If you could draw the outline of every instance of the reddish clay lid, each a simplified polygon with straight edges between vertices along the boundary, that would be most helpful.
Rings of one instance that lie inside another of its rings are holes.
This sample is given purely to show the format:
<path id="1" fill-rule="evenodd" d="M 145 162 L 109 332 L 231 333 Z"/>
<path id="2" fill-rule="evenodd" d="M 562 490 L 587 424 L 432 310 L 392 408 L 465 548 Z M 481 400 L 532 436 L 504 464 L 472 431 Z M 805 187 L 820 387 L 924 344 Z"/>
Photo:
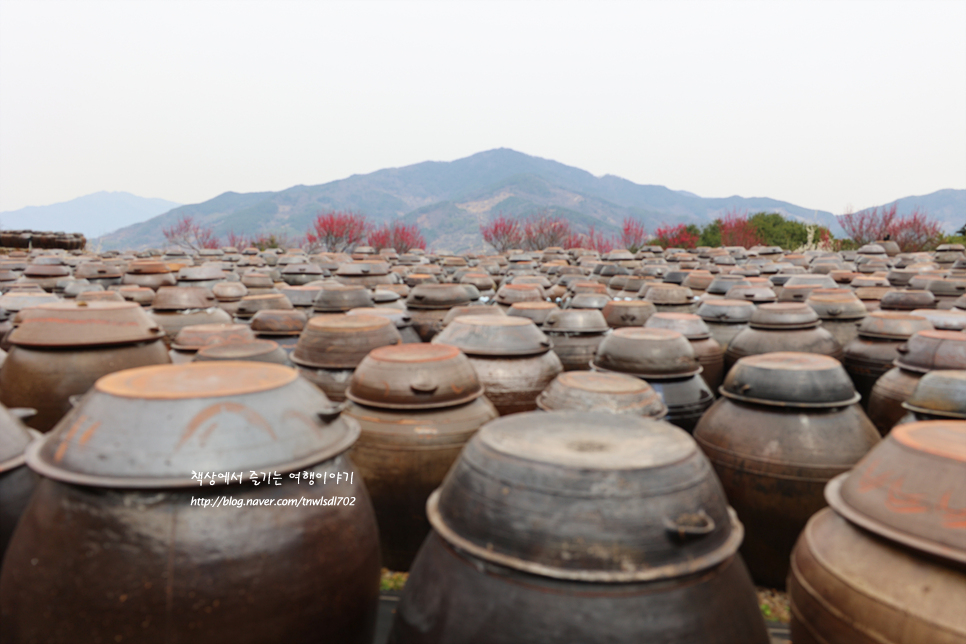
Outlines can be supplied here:
<path id="1" fill-rule="evenodd" d="M 246 342 L 255 341 L 255 335 L 249 326 L 244 324 L 203 324 L 186 326 L 178 332 L 171 346 L 174 350 L 187 351 L 196 351 L 209 344 L 216 344 Z"/>
<path id="2" fill-rule="evenodd" d="M 826 487 L 825 496 L 832 508 L 851 522 L 888 539 L 921 551 L 960 563 L 966 563 L 966 484 L 966 421 L 941 420 L 899 424 L 850 471 L 835 478 Z"/>
<path id="3" fill-rule="evenodd" d="M 933 370 L 942 369 L 966 369 L 966 333 L 951 331 L 925 330 L 915 333 L 907 342 L 898 348 L 899 356 L 895 361 L 895 365 L 906 370 L 923 373 Z"/>
<path id="4" fill-rule="evenodd" d="M 81 302 L 66 301 L 33 307 L 21 312 L 23 322 L 10 333 L 10 341 L 13 345 L 45 348 L 111 345 L 150 341 L 162 338 L 165 334 L 137 303 L 129 302 Z"/>

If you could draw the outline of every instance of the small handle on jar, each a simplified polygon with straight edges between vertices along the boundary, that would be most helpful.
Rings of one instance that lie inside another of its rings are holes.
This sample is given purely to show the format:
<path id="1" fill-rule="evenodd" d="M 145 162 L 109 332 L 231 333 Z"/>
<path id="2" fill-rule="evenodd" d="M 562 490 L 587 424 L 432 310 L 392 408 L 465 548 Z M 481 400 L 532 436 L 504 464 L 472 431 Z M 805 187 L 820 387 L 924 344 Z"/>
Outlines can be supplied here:
<path id="1" fill-rule="evenodd" d="M 716 526 L 715 522 L 702 508 L 695 512 L 682 514 L 674 519 L 664 517 L 664 523 L 666 531 L 672 538 L 682 541 L 703 537 L 713 532 Z"/>

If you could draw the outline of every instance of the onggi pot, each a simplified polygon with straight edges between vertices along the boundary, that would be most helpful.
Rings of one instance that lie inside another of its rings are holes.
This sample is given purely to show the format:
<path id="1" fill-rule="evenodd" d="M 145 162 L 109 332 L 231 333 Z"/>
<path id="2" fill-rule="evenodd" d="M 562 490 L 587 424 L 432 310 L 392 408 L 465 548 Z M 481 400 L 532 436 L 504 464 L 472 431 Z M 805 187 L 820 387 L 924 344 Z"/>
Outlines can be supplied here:
<path id="1" fill-rule="evenodd" d="M 358 427 L 291 368 L 244 362 L 216 362 L 144 367 L 104 376 L 53 432 L 27 449 L 27 465 L 44 476 L 12 537 L 0 580 L 0 636 L 5 641 L 72 642 L 318 642 L 321 637 L 340 642 L 371 642 L 378 599 L 379 563 L 375 518 L 363 482 L 345 453 L 359 435 Z"/>

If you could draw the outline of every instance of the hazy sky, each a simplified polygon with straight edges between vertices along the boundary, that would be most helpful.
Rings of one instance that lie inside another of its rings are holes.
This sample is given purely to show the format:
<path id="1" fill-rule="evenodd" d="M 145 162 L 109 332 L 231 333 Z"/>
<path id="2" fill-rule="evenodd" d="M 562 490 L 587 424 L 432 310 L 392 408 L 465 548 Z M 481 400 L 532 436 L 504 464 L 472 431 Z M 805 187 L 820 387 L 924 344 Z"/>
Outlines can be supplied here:
<path id="1" fill-rule="evenodd" d="M 837 213 L 943 188 L 966 188 L 966 1 L 654 2 L 382 2 L 108 1 L 0 1 L 0 210 L 58 202 L 101 190 L 119 190 L 191 204 L 224 193 L 275 190 L 430 160 L 450 160 L 504 146 L 588 170 L 708 196 L 767 196 Z"/>

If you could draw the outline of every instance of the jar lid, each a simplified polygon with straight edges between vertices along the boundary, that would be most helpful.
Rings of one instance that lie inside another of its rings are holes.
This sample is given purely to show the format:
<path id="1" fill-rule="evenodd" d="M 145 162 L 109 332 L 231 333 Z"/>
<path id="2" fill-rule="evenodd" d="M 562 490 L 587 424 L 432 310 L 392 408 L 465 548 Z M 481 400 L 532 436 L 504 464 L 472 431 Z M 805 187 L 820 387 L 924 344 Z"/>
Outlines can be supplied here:
<path id="1" fill-rule="evenodd" d="M 703 369 L 695 356 L 693 346 L 680 332 L 657 328 L 625 327 L 613 331 L 601 341 L 592 363 L 594 368 L 628 374 L 647 379 L 682 378 L 700 373 Z"/>
<path id="2" fill-rule="evenodd" d="M 53 430 L 27 449 L 27 465 L 44 476 L 68 483 L 111 488 L 162 488 L 198 486 L 192 472 L 245 473 L 253 470 L 294 471 L 320 463 L 348 450 L 361 433 L 355 420 L 339 416 L 342 409 L 329 401 L 324 394 L 290 368 L 271 364 L 248 362 L 200 362 L 177 365 L 150 366 L 120 371 L 100 378 L 82 400 Z"/>
<path id="3" fill-rule="evenodd" d="M 471 300 L 465 284 L 443 284 L 421 283 L 413 287 L 406 299 L 407 307 L 414 309 L 447 309 L 457 306 L 468 304 Z"/>
<path id="4" fill-rule="evenodd" d="M 725 397 L 749 403 L 783 407 L 806 408 L 832 408 L 848 406 L 859 401 L 861 397 L 855 390 L 851 379 L 840 362 L 833 358 L 818 354 L 794 352 L 775 352 L 740 358 L 728 373 L 720 390 Z"/>
<path id="5" fill-rule="evenodd" d="M 966 420 L 966 370 L 936 370 L 925 374 L 920 378 L 912 395 L 902 406 L 909 411 L 936 416 L 940 416 L 962 420 Z"/>
<path id="6" fill-rule="evenodd" d="M 88 302 L 63 301 L 33 307 L 20 311 L 21 323 L 10 332 L 9 340 L 12 345 L 45 348 L 103 346 L 153 341 L 164 337 L 164 333 L 139 305 L 133 302 Z"/>
<path id="7" fill-rule="evenodd" d="M 781 303 L 763 304 L 754 311 L 749 323 L 752 328 L 770 330 L 768 329 L 785 330 L 805 329 L 819 326 L 820 322 L 818 314 L 804 302 L 779 302 Z"/>
<path id="8" fill-rule="evenodd" d="M 403 341 L 394 323 L 383 316 L 329 314 L 314 316 L 308 320 L 291 355 L 291 360 L 298 365 L 313 368 L 342 369 L 351 369 L 357 367 L 370 351 L 382 346 L 399 344 Z"/>
<path id="9" fill-rule="evenodd" d="M 826 487 L 825 496 L 830 506 L 851 522 L 891 541 L 961 564 L 966 562 L 966 532 L 963 528 L 962 510 L 966 503 L 966 421 L 940 420 L 918 422 L 898 425 L 850 471 L 832 479 Z"/>
<path id="10" fill-rule="evenodd" d="M 756 309 L 755 305 L 751 302 L 727 299 L 711 299 L 703 301 L 697 311 L 697 315 L 707 322 L 733 324 L 748 323 Z"/>
<path id="11" fill-rule="evenodd" d="M 711 337 L 710 331 L 706 324 L 697 314 L 668 312 L 666 313 L 657 313 L 648 318 L 644 326 L 648 328 L 654 328 L 667 329 L 681 333 L 689 340 L 703 340 Z"/>
<path id="12" fill-rule="evenodd" d="M 594 309 L 571 309 L 552 310 L 545 320 L 543 325 L 545 330 L 552 333 L 602 333 L 608 331 L 609 327 L 601 311 Z"/>
<path id="13" fill-rule="evenodd" d="M 942 369 L 966 369 L 966 333 L 951 331 L 925 330 L 915 333 L 907 342 L 898 348 L 899 356 L 895 361 L 895 365 L 905 370 L 923 373 L 933 370 Z"/>
<path id="14" fill-rule="evenodd" d="M 903 340 L 907 339 L 917 332 L 931 329 L 933 325 L 925 318 L 916 314 L 887 311 L 874 311 L 862 320 L 858 328 L 858 332 L 860 336 L 874 339 Z"/>
<path id="15" fill-rule="evenodd" d="M 244 324 L 217 323 L 215 324 L 203 324 L 186 326 L 179 330 L 171 345 L 173 349 L 180 351 L 197 351 L 208 344 L 217 344 L 255 341 L 255 335 L 249 326 Z"/>
<path id="16" fill-rule="evenodd" d="M 356 369 L 351 379 L 346 395 L 353 402 L 374 407 L 392 409 L 430 409 L 454 406 L 470 402 L 483 395 L 483 387 L 469 359 L 454 346 L 439 344 L 419 343 L 380 347 L 369 352 Z"/>
<path id="17" fill-rule="evenodd" d="M 210 289 L 203 287 L 187 287 L 167 286 L 158 289 L 152 302 L 151 308 L 156 311 L 176 311 L 192 309 L 204 309 L 216 306 L 217 300 Z"/>
<path id="18" fill-rule="evenodd" d="M 515 414 L 486 423 L 468 443 L 438 490 L 427 501 L 427 515 L 436 532 L 453 546 L 483 560 L 544 577 L 601 583 L 623 583 L 675 578 L 713 567 L 735 555 L 743 534 L 708 461 L 689 434 L 663 421 L 604 413 L 558 411 Z"/>
<path id="19" fill-rule="evenodd" d="M 585 371 L 572 371 L 559 374 L 538 397 L 536 403 L 537 407 L 545 411 L 563 411 L 606 412 L 620 414 L 626 414 L 661 419 L 667 415 L 668 409 L 658 393 L 644 380 L 626 374 Z"/>
<path id="20" fill-rule="evenodd" d="M 303 312 L 293 309 L 264 309 L 256 312 L 251 321 L 251 330 L 262 336 L 297 336 L 301 333 L 307 322 L 307 318 Z"/>
<path id="21" fill-rule="evenodd" d="M 443 344 L 455 346 L 467 355 L 480 356 L 527 356 L 545 353 L 552 348 L 552 344 L 545 334 L 528 318 L 503 315 L 499 316 L 485 315 L 465 315 L 456 318 L 431 340 L 435 344 Z"/>

